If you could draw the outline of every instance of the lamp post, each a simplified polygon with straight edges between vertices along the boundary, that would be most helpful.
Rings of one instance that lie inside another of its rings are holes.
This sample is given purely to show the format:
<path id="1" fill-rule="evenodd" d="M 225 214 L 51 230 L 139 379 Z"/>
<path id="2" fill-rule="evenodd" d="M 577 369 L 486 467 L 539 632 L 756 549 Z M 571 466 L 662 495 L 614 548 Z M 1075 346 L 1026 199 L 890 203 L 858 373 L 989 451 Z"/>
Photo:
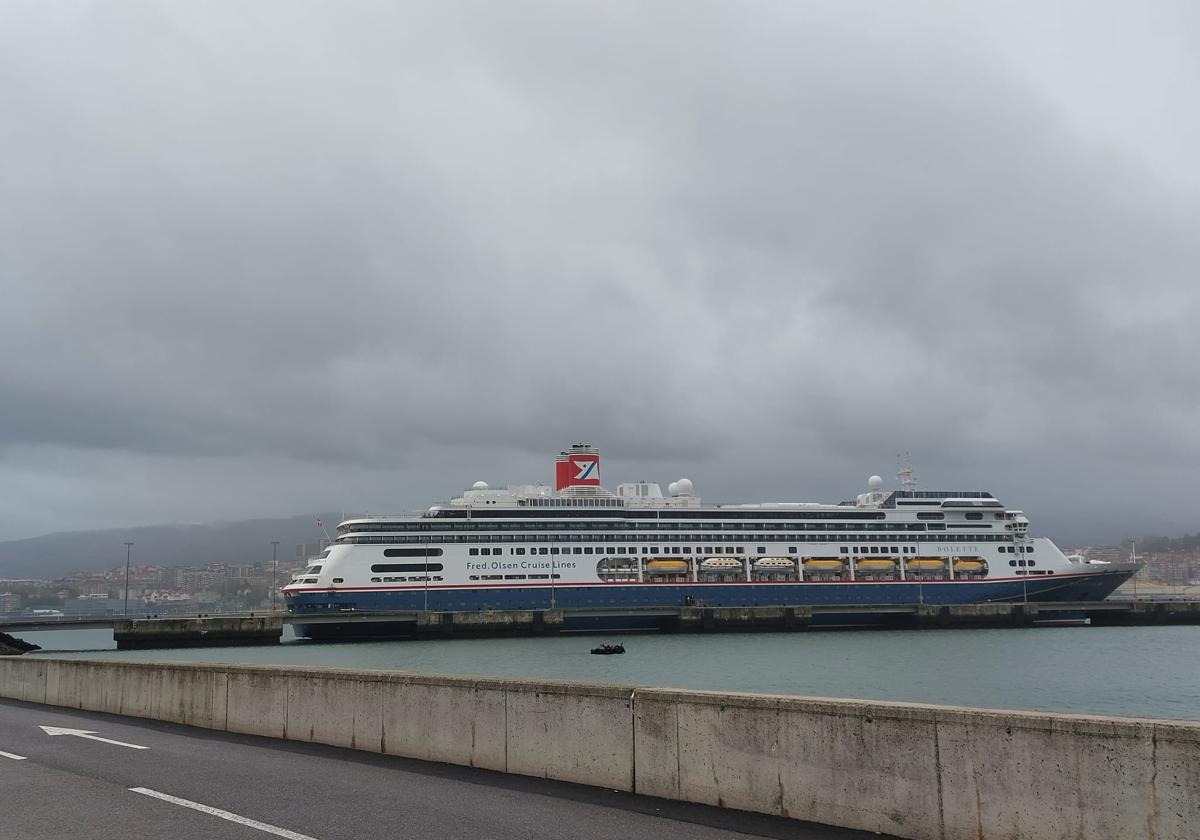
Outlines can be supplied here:
<path id="1" fill-rule="evenodd" d="M 131 546 L 135 543 L 131 541 L 123 542 L 127 549 L 127 557 L 125 583 L 124 606 L 124 616 L 128 616 L 129 587 L 130 575 Z"/>
<path id="2" fill-rule="evenodd" d="M 277 547 L 280 541 L 276 540 L 270 542 L 273 548 L 272 565 L 271 607 L 272 612 L 276 612 L 276 594 L 277 590 L 276 583 L 277 555 Z"/>

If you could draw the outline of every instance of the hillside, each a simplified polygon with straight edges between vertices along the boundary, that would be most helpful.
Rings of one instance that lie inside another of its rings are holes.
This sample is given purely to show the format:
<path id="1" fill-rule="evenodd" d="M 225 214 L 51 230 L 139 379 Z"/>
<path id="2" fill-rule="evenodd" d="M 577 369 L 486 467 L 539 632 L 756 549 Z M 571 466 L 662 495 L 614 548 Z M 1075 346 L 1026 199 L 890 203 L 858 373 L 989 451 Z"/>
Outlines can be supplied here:
<path id="1" fill-rule="evenodd" d="M 296 544 L 317 542 L 325 536 L 316 526 L 316 518 L 321 517 L 331 535 L 339 517 L 338 513 L 317 513 L 290 517 L 185 525 L 161 525 L 90 531 L 60 532 L 23 540 L 0 542 L 0 578 L 29 578 L 50 579 L 77 571 L 99 571 L 124 565 L 126 556 L 124 541 L 134 541 L 132 560 L 137 565 L 157 565 L 169 567 L 206 565 L 212 563 L 247 564 L 271 561 L 271 540 L 279 540 L 280 561 L 296 557 Z"/>

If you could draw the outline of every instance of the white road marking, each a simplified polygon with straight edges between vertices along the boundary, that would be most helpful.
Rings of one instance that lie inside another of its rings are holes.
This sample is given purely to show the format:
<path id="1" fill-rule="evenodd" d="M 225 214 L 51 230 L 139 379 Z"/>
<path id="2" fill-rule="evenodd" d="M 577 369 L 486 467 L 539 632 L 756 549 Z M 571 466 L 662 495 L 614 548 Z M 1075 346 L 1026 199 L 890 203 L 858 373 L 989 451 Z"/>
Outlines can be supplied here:
<path id="1" fill-rule="evenodd" d="M 0 757 L 8 758 L 9 759 L 19 761 L 28 759 L 26 757 L 2 751 L 0 751 Z"/>
<path id="2" fill-rule="evenodd" d="M 51 736 L 68 735 L 139 750 L 144 750 L 149 749 L 148 747 L 127 743 L 97 736 L 93 731 L 80 730 L 60 727 L 40 726 L 44 733 Z"/>
<path id="3" fill-rule="evenodd" d="M 233 813 L 142 787 L 137 787 L 128 789 L 134 792 L 215 816 L 229 821 L 292 840 L 316 840 L 312 837 L 234 814 Z"/>

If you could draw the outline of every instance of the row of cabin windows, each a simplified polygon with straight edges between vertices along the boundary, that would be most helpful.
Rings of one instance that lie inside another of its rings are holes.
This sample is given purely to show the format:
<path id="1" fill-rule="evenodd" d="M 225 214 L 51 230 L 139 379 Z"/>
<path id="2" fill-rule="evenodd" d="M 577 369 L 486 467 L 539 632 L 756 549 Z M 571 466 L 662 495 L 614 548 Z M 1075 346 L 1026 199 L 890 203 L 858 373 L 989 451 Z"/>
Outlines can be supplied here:
<path id="1" fill-rule="evenodd" d="M 745 509 L 697 509 L 693 510 L 661 509 L 624 510 L 617 512 L 583 509 L 559 511 L 551 510 L 532 510 L 519 508 L 506 508 L 447 510 L 428 511 L 420 517 L 420 521 L 438 520 L 509 519 L 559 520 L 588 519 L 629 520 L 735 520 L 739 519 L 776 520 L 884 520 L 888 515 L 883 510 L 859 510 L 849 506 L 838 510 L 814 511 Z M 365 522 L 342 523 L 338 528 L 353 527 L 363 524 L 376 524 L 376 519 Z M 398 524 L 412 524 L 413 520 L 405 520 Z M 385 524 L 395 524 L 379 519 Z"/>
<path id="2" fill-rule="evenodd" d="M 444 537 L 406 536 L 365 536 L 355 535 L 338 538 L 340 544 L 402 544 L 427 543 L 431 540 L 446 544 L 478 543 L 583 542 L 626 542 L 631 539 L 651 539 L 661 542 L 815 542 L 819 543 L 872 541 L 883 542 L 965 541 L 970 542 L 1005 542 L 1012 538 L 1002 534 L 947 533 L 912 534 L 727 534 L 549 534 L 527 535 L 491 534 L 469 535 L 448 535 Z M 420 549 L 413 549 L 414 554 L 400 556 L 439 556 L 440 548 L 429 548 L 429 555 L 423 555 Z"/>
<path id="3" fill-rule="evenodd" d="M 638 546 L 600 547 L 589 547 L 550 547 L 528 548 L 529 556 L 582 555 L 638 555 Z M 660 550 L 658 546 L 641 546 L 640 553 L 644 555 L 656 554 L 692 554 L 692 547 L 667 547 Z M 694 549 L 697 554 L 729 553 L 744 553 L 744 547 L 698 546 Z M 501 555 L 505 549 L 499 548 L 469 549 L 469 556 Z M 509 548 L 509 555 L 526 556 L 526 548 Z M 793 553 L 798 550 L 794 545 L 788 548 Z M 760 553 L 765 553 L 765 548 L 761 548 Z"/>
<path id="4" fill-rule="evenodd" d="M 836 510 L 814 511 L 809 510 L 717 509 L 628 509 L 613 511 L 582 505 L 573 510 L 532 510 L 523 505 L 516 507 L 498 507 L 463 509 L 436 509 L 425 512 L 418 520 L 388 521 L 381 517 L 341 523 L 338 530 L 380 523 L 388 525 L 407 525 L 416 522 L 495 519 L 574 520 L 578 519 L 671 521 L 684 520 L 767 519 L 796 521 L 831 520 L 882 520 L 888 517 L 883 509 L 865 510 L 845 505 Z M 980 504 L 950 505 L 949 511 L 988 509 L 997 517 L 1005 515 L 1003 505 L 994 500 Z M 911 502 L 899 502 L 900 506 L 915 504 Z M 931 503 L 919 503 L 927 507 Z"/>
<path id="5" fill-rule="evenodd" d="M 500 574 L 476 575 L 470 575 L 469 579 L 473 581 L 506 580 L 539 580 L 560 579 L 561 575 L 556 573 L 554 574 Z"/>
<path id="6" fill-rule="evenodd" d="M 369 580 L 374 583 L 385 582 L 389 583 L 394 582 L 432 582 L 443 581 L 443 576 L 436 575 L 434 576 L 397 576 L 373 577 Z"/>
<path id="7" fill-rule="evenodd" d="M 443 571 L 444 568 L 442 563 L 409 563 L 375 564 L 371 566 L 371 572 L 376 573 L 421 572 L 434 572 Z"/>
<path id="8" fill-rule="evenodd" d="M 858 546 L 855 550 L 857 554 L 875 554 L 879 553 L 904 554 L 914 554 L 918 551 L 915 546 L 884 546 L 880 547 L 874 546 Z M 842 546 L 839 553 L 846 554 L 850 553 L 850 547 Z"/>
<path id="9" fill-rule="evenodd" d="M 555 540 L 590 541 L 623 540 L 629 533 L 641 533 L 641 529 L 615 529 L 621 532 L 616 534 L 592 533 L 572 533 L 564 534 L 552 532 L 525 533 L 504 536 L 505 541 L 536 541 Z M 387 541 L 400 543 L 493 541 L 495 536 L 468 534 L 441 534 L 424 536 L 393 536 Z M 977 532 L 992 526 L 967 523 L 926 523 L 919 528 L 871 529 L 876 532 L 886 532 L 889 536 L 898 532 L 918 536 L 912 532 L 943 531 L 950 529 L 967 529 Z M 799 533 L 791 529 L 775 529 L 784 533 L 772 539 L 791 539 L 820 540 L 825 538 L 825 533 Z M 379 537 L 360 534 L 338 536 L 338 542 L 358 542 L 367 543 L 379 541 Z M 729 532 L 720 534 L 710 534 L 706 538 L 727 540 L 754 539 L 753 535 Z M 695 537 L 681 537 L 671 533 L 657 533 L 649 536 L 661 540 L 686 539 L 691 540 Z M 1004 537 L 983 533 L 980 537 L 989 536 L 999 540 Z M 504 529 L 491 528 L 487 531 L 503 533 Z M 853 533 L 857 539 L 863 532 L 856 529 Z M 847 529 L 828 529 L 832 532 L 840 531 L 844 533 Z"/>
<path id="10" fill-rule="evenodd" d="M 567 498 L 535 498 L 522 500 L 523 506 L 536 507 L 553 507 L 557 508 L 568 507 L 621 507 L 625 504 L 623 499 L 605 499 L 589 498 L 585 499 Z"/>
<path id="11" fill-rule="evenodd" d="M 339 530 L 337 534 L 376 532 L 435 531 L 440 532 L 514 530 L 522 531 L 569 530 L 737 530 L 884 530 L 891 531 L 924 530 L 924 522 L 878 522 L 858 523 L 836 522 L 803 523 L 787 522 L 644 522 L 636 521 L 582 522 L 509 522 L 479 521 L 458 523 L 374 523 L 355 525 Z M 945 520 L 943 513 L 922 512 L 917 515 L 924 520 Z M 992 528 L 992 524 L 979 524 L 979 528 Z"/>
<path id="12" fill-rule="evenodd" d="M 948 498 L 963 499 L 994 500 L 995 498 L 990 492 L 984 491 L 931 491 L 909 490 L 898 490 L 892 492 L 892 497 L 897 500 L 902 499 L 922 499 L 943 500 Z"/>
<path id="13" fill-rule="evenodd" d="M 484 519 L 593 519 L 658 520 L 729 519 L 841 520 L 877 520 L 887 518 L 883 510 L 856 510 L 844 506 L 837 510 L 815 511 L 781 510 L 776 511 L 758 510 L 703 509 L 695 510 L 663 509 L 629 509 L 613 510 L 604 508 L 622 508 L 619 503 L 602 505 L 581 500 L 543 500 L 541 505 L 521 501 L 518 507 L 478 507 L 470 509 L 436 509 L 425 512 L 420 518 L 420 522 Z M 994 514 L 997 518 L 1004 516 L 1002 505 L 992 497 L 974 504 L 957 504 L 949 506 L 952 511 L 967 508 L 984 508 L 1002 511 Z M 945 497 L 939 494 L 936 501 L 897 501 L 894 507 L 917 506 L 929 506 L 939 504 Z M 377 524 L 373 522 L 340 523 L 339 533 L 353 527 Z M 383 523 L 389 525 L 409 525 L 411 521 Z M 574 509 L 553 509 L 563 505 Z M 552 509 L 533 509 L 538 507 L 551 507 Z M 495 505 L 494 501 L 488 501 L 487 505 Z"/>
<path id="14" fill-rule="evenodd" d="M 569 547 L 529 548 L 530 556 L 585 555 L 599 554 L 616 555 L 638 555 L 638 546 L 602 547 Z M 880 554 L 917 554 L 917 546 L 840 546 L 840 553 L 849 555 L 852 551 L 857 555 Z M 639 554 L 646 555 L 672 554 L 677 555 L 692 555 L 692 546 L 666 547 L 660 551 L 660 546 L 641 546 Z M 710 555 L 724 553 L 745 554 L 743 546 L 727 547 L 710 545 L 695 547 L 693 552 L 698 555 Z M 499 547 L 469 549 L 469 556 L 498 556 L 504 554 L 504 549 Z M 526 548 L 509 548 L 510 555 L 526 556 Z M 764 555 L 768 553 L 767 546 L 757 546 L 756 554 Z M 800 550 L 796 544 L 787 548 L 788 554 L 797 554 Z"/>
<path id="15" fill-rule="evenodd" d="M 943 512 L 930 512 L 922 511 L 917 513 L 917 519 L 925 521 L 930 521 L 945 520 L 946 516 Z M 963 516 L 966 520 L 977 522 L 983 520 L 984 514 L 980 512 L 968 512 Z M 993 519 L 1000 520 L 1004 519 L 1004 514 L 1000 513 L 996 513 Z M 976 527 L 991 527 L 991 525 L 980 525 Z"/>
<path id="16" fill-rule="evenodd" d="M 1001 546 L 997 549 L 1002 553 L 1033 553 L 1035 548 L 1031 545 L 1026 545 L 1024 546 Z"/>
<path id="17" fill-rule="evenodd" d="M 1023 559 L 1018 560 L 1014 559 L 1008 561 L 1008 565 L 1013 566 L 1029 566 L 1031 567 L 1036 565 L 1036 561 L 1032 559 L 1027 560 Z"/>

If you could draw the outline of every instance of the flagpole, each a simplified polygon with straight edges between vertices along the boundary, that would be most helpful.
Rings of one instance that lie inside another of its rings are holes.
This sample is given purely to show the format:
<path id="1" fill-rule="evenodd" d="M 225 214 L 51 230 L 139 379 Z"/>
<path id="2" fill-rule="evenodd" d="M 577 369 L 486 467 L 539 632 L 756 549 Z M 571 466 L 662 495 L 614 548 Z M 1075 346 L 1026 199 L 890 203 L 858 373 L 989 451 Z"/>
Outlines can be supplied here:
<path id="1" fill-rule="evenodd" d="M 277 547 L 280 542 L 278 539 L 271 542 L 273 548 L 272 567 L 271 604 L 272 613 L 276 612 L 277 576 Z"/>

